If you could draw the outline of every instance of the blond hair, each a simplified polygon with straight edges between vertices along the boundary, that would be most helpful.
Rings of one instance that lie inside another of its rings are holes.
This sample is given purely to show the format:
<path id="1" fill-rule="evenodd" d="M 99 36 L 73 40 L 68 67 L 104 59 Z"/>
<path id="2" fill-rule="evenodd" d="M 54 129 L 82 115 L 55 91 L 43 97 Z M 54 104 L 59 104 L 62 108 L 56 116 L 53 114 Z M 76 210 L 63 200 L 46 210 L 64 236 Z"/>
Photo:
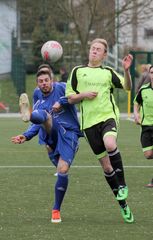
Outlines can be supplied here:
<path id="1" fill-rule="evenodd" d="M 101 38 L 97 38 L 93 40 L 90 44 L 90 46 L 94 44 L 95 43 L 99 43 L 103 44 L 105 48 L 105 52 L 109 51 L 108 50 L 108 44 L 106 40 Z"/>

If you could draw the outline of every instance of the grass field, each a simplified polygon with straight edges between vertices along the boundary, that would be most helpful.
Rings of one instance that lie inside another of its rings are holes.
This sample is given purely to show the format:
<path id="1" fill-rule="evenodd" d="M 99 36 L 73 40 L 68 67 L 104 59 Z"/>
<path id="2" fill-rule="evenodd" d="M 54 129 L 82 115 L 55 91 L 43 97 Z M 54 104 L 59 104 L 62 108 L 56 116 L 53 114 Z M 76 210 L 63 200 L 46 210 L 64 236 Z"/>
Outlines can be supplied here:
<path id="1" fill-rule="evenodd" d="M 135 218 L 135 224 L 128 224 L 124 223 L 120 213 L 119 207 L 112 193 L 106 183 L 98 163 L 84 139 L 81 139 L 79 152 L 77 153 L 75 161 L 70 171 L 70 182 L 68 191 L 63 204 L 61 213 L 63 222 L 59 224 L 52 224 L 50 221 L 50 209 L 53 203 L 54 193 L 54 185 L 56 178 L 54 175 L 55 169 L 51 166 L 44 148 L 39 146 L 36 138 L 21 145 L 15 145 L 10 142 L 10 137 L 20 133 L 26 129 L 28 125 L 20 121 L 22 120 L 15 118 L 0 118 L 0 124 L 1 128 L 0 133 L 0 239 L 3 240 L 83 240 L 151 240 L 153 236 L 153 229 L 152 225 L 153 221 L 153 190 L 143 187 L 153 176 L 153 162 L 145 160 L 140 147 L 139 138 L 139 128 L 133 122 L 127 121 L 121 121 L 120 132 L 118 142 L 124 161 L 126 178 L 129 189 L 128 203 L 133 211 Z"/>

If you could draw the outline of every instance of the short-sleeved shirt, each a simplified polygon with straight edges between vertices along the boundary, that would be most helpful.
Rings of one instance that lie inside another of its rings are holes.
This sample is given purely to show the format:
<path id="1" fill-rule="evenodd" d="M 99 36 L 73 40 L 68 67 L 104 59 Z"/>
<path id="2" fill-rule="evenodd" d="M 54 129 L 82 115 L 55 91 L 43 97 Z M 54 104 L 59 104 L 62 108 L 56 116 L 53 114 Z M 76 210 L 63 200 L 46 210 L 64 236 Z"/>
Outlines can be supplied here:
<path id="1" fill-rule="evenodd" d="M 149 84 L 146 84 L 141 87 L 134 100 L 134 102 L 137 102 L 141 107 L 141 125 L 146 126 L 153 126 L 153 88 L 151 87 L 151 83 L 147 83 Z"/>
<path id="2" fill-rule="evenodd" d="M 136 92 L 138 92 L 142 85 L 149 83 L 151 81 L 149 72 L 144 72 L 141 76 L 141 77 L 136 88 Z"/>
<path id="3" fill-rule="evenodd" d="M 69 104 L 65 95 L 65 91 L 66 83 L 53 83 L 53 88 L 51 92 L 46 96 L 44 96 L 38 87 L 35 91 L 35 96 L 33 109 L 40 113 L 39 110 L 45 110 L 49 113 L 52 113 L 52 127 L 50 136 L 47 134 L 44 128 L 41 124 L 33 124 L 22 134 L 29 140 L 35 136 L 39 133 L 39 144 L 46 144 L 50 146 L 53 150 L 49 155 L 50 158 L 56 166 L 60 155 L 64 161 L 65 160 L 69 165 L 71 165 L 78 147 L 79 142 L 78 141 L 79 137 L 83 137 L 77 116 L 77 111 L 74 105 Z M 52 106 L 58 101 L 62 106 L 62 110 L 58 112 L 52 112 Z"/>
<path id="4" fill-rule="evenodd" d="M 98 96 L 91 100 L 87 99 L 83 99 L 80 104 L 81 119 L 80 123 L 82 129 L 85 129 L 97 124 L 97 123 L 104 122 L 111 118 L 118 122 L 119 116 L 119 111 L 114 99 L 113 92 L 113 88 L 123 88 L 124 82 L 124 78 L 111 68 L 107 67 L 98 67 L 94 68 L 86 66 L 79 66 L 74 68 L 69 76 L 66 89 L 66 96 L 70 96 L 70 95 L 89 91 L 93 91 L 98 92 Z"/>

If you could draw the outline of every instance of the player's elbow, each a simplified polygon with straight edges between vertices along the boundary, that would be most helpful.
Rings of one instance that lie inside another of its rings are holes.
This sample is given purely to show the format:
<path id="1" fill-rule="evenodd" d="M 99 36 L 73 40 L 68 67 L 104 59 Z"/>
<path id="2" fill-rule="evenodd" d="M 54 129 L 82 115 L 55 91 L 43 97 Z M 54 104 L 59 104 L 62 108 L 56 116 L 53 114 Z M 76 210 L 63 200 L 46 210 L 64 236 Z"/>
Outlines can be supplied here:
<path id="1" fill-rule="evenodd" d="M 68 103 L 70 104 L 74 104 L 75 103 L 75 99 L 74 99 L 73 95 L 69 96 L 68 97 Z"/>
<path id="2" fill-rule="evenodd" d="M 77 99 L 76 95 L 70 95 L 69 97 L 68 95 L 68 100 L 69 104 L 74 104 L 78 103 L 78 99 Z"/>
<path id="3" fill-rule="evenodd" d="M 129 91 L 131 91 L 132 87 L 132 83 L 128 83 L 130 84 L 125 84 L 124 86 L 124 90 Z"/>
<path id="4" fill-rule="evenodd" d="M 74 103 L 72 99 L 70 98 L 68 98 L 68 102 L 69 104 L 73 104 Z"/>

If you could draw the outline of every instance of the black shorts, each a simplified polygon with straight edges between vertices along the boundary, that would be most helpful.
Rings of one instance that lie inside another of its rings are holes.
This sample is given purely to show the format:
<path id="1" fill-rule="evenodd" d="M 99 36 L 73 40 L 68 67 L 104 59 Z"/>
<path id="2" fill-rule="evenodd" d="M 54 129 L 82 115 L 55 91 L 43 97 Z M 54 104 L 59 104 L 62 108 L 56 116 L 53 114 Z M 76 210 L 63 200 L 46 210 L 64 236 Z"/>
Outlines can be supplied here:
<path id="1" fill-rule="evenodd" d="M 108 119 L 107 121 L 99 123 L 91 127 L 84 130 L 85 134 L 90 145 L 92 150 L 93 150 L 94 154 L 98 155 L 106 151 L 106 149 L 104 145 L 103 138 L 105 134 L 109 132 L 114 133 L 114 135 L 117 135 L 117 128 L 116 123 L 114 119 Z"/>
<path id="2" fill-rule="evenodd" d="M 153 145 L 153 126 L 142 126 L 141 137 L 141 144 L 144 152 L 145 150 L 146 152 L 145 148 L 151 147 L 152 149 Z"/>

